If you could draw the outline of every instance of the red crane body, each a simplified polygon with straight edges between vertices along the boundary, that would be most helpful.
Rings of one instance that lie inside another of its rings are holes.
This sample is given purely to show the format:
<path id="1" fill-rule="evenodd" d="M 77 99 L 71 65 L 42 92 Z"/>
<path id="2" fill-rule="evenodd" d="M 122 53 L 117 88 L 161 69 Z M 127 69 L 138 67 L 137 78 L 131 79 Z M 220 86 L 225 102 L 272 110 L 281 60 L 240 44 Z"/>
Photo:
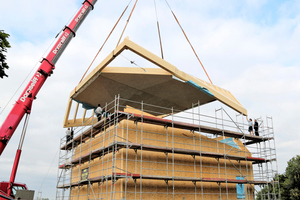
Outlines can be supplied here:
<path id="1" fill-rule="evenodd" d="M 75 33 L 85 18 L 88 14 L 93 8 L 97 0 L 85 0 L 82 6 L 70 23 L 69 25 L 65 27 L 62 33 L 53 47 L 46 57 L 42 60 L 41 64 L 16 102 L 7 117 L 4 121 L 0 129 L 0 156 L 11 138 L 23 117 L 26 113 L 30 114 L 31 110 L 32 103 L 36 96 L 48 77 L 52 74 L 55 68 L 55 64 L 66 47 L 73 37 L 75 37 Z M 13 185 L 21 151 L 22 145 L 19 145 L 14 164 L 10 181 L 10 187 L 14 186 Z M 10 196 L 11 190 L 8 190 L 7 196 Z"/>

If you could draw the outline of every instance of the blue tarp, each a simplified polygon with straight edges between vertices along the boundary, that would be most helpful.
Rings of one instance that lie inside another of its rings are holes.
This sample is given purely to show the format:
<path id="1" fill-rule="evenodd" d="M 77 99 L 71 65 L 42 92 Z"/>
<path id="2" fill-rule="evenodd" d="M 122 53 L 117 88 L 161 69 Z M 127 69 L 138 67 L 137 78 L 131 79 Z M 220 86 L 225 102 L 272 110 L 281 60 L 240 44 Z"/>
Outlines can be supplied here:
<path id="1" fill-rule="evenodd" d="M 228 138 L 226 139 L 218 141 L 221 142 L 236 148 L 239 149 L 238 145 L 234 142 L 233 138 Z"/>
<path id="2" fill-rule="evenodd" d="M 85 110 L 95 109 L 95 107 L 93 107 L 93 106 L 86 103 L 81 102 L 77 100 L 73 99 L 75 101 L 78 103 L 82 104 L 82 108 L 87 109 Z"/>
<path id="3" fill-rule="evenodd" d="M 207 88 L 199 86 L 198 84 L 190 80 L 188 81 L 187 82 L 187 83 L 198 89 L 212 97 L 214 96 Z"/>
<path id="4" fill-rule="evenodd" d="M 238 184 L 236 185 L 237 189 L 237 199 L 245 199 L 245 193 L 244 184 Z M 236 179 L 239 180 L 244 180 L 243 177 L 241 177 L 237 176 Z"/>

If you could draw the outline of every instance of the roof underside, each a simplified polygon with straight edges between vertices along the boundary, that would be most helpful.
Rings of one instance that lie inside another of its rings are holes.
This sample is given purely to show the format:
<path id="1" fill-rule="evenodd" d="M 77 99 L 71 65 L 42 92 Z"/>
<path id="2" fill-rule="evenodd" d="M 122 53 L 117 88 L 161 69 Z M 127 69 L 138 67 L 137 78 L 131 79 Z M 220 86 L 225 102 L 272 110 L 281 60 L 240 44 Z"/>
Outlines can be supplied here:
<path id="1" fill-rule="evenodd" d="M 88 75 L 71 93 L 70 97 L 76 101 L 82 103 L 87 106 L 96 107 L 99 103 L 103 105 L 107 102 L 111 102 L 118 93 L 124 99 L 128 99 L 127 105 L 135 107 L 135 104 L 130 101 L 144 102 L 150 104 L 171 108 L 179 110 L 183 110 L 191 108 L 193 103 L 200 102 L 201 105 L 217 100 L 222 102 L 240 113 L 246 114 L 247 112 L 243 107 L 230 92 L 221 88 L 189 75 L 179 70 L 174 66 L 162 59 L 134 43 L 126 38 L 122 44 L 121 44 Z M 161 68 L 145 68 L 145 71 L 139 68 L 117 67 L 107 67 L 115 57 L 119 55 L 125 49 L 130 50 Z M 161 111 L 158 107 L 155 111 L 159 112 Z"/>
<path id="2" fill-rule="evenodd" d="M 177 79 L 173 78 L 172 74 L 166 72 L 162 69 L 154 69 L 146 68 L 146 72 L 143 71 L 137 68 L 108 67 L 103 70 L 101 74 L 88 85 L 81 93 L 76 96 L 75 100 L 77 101 L 86 103 L 95 107 L 100 103 L 104 106 L 106 102 L 112 101 L 116 95 L 120 94 L 121 98 L 131 100 L 126 102 L 126 105 L 136 107 L 132 101 L 143 102 L 154 105 L 158 105 L 163 107 L 172 108 L 172 107 L 177 110 L 184 110 L 192 107 L 192 103 L 200 102 L 203 104 L 216 100 L 213 96 L 206 94 L 202 91 L 186 82 L 183 82 Z M 156 112 L 161 112 L 161 108 L 157 108 Z M 157 73 L 152 73 L 154 71 Z"/>

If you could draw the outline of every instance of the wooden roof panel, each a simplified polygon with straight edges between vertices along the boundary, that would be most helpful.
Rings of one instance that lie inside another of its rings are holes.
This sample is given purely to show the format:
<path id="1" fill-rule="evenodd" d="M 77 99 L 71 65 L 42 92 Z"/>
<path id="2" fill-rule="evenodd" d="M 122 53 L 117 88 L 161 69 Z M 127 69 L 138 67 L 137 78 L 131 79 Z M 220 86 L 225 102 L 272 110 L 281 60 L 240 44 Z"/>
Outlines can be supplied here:
<path id="1" fill-rule="evenodd" d="M 150 104 L 171 107 L 182 110 L 191 108 L 192 103 L 196 103 L 199 99 L 201 105 L 218 100 L 237 111 L 246 115 L 247 111 L 229 91 L 190 75 L 177 69 L 176 67 L 126 38 L 121 44 L 98 65 L 70 94 L 70 98 L 90 105 L 96 107 L 98 103 L 105 103 L 113 100 L 114 96 L 120 94 L 122 98 L 137 101 L 143 101 Z M 117 67 L 106 67 L 125 49 L 129 50 L 144 58 L 160 68 L 145 68 L 145 71 L 139 68 Z"/>

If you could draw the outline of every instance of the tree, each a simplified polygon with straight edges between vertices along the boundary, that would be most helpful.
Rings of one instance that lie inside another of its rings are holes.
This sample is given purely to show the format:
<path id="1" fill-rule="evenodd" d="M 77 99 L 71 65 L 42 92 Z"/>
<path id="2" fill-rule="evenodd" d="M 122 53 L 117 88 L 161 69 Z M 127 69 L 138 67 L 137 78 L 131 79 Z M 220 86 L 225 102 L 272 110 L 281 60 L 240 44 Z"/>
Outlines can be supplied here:
<path id="1" fill-rule="evenodd" d="M 300 156 L 298 155 L 295 157 L 294 157 L 288 161 L 288 165 L 286 169 L 286 176 L 287 178 L 284 183 L 284 186 L 288 189 L 290 197 L 290 200 L 300 200 Z"/>
<path id="2" fill-rule="evenodd" d="M 257 193 L 256 200 L 270 199 L 280 199 L 279 196 L 279 190 L 280 188 L 280 192 L 281 200 L 289 200 L 287 191 L 286 190 L 284 187 L 284 183 L 286 179 L 286 178 L 285 174 L 276 174 L 271 182 L 266 185 L 262 190 Z M 279 184 L 278 186 L 278 182 L 279 180 Z M 275 197 L 276 195 L 276 198 Z"/>
<path id="3" fill-rule="evenodd" d="M 0 78 L 3 78 L 4 76 L 8 77 L 4 70 L 9 68 L 9 67 L 6 62 L 6 55 L 3 54 L 7 52 L 7 48 L 9 48 L 11 47 L 7 39 L 10 35 L 6 33 L 2 30 L 0 30 Z"/>
<path id="4" fill-rule="evenodd" d="M 286 169 L 284 174 L 276 174 L 271 183 L 270 183 L 257 193 L 257 200 L 266 199 L 274 199 L 276 198 L 272 195 L 277 194 L 279 194 L 279 191 L 278 184 L 276 188 L 276 184 L 279 179 L 280 192 L 281 200 L 300 200 L 300 156 L 298 155 L 294 157 L 288 161 L 288 165 Z M 276 199 L 279 199 L 277 195 Z M 274 185 L 275 187 L 272 186 Z M 275 188 L 275 193 L 274 191 Z"/>

